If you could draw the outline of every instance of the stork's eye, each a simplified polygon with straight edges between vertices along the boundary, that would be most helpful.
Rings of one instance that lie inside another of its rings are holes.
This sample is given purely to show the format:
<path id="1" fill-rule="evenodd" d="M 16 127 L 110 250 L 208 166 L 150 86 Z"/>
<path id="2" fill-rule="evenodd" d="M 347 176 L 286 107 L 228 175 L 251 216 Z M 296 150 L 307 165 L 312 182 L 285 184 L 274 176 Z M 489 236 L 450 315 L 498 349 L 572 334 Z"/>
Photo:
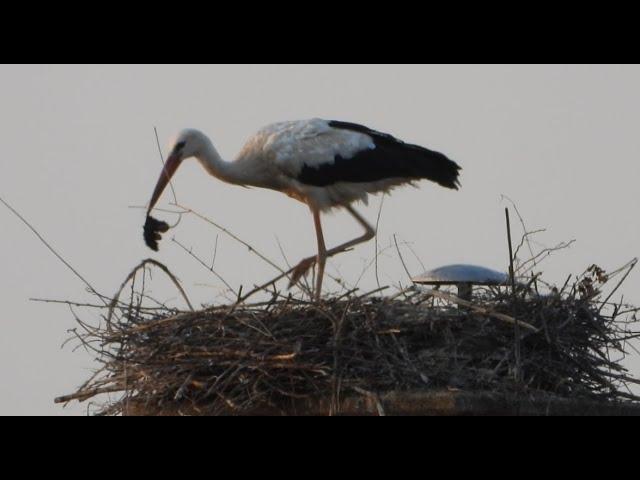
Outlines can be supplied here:
<path id="1" fill-rule="evenodd" d="M 186 142 L 184 141 L 180 141 L 182 142 L 177 143 L 174 148 L 175 151 L 178 152 L 184 148 L 186 144 Z"/>

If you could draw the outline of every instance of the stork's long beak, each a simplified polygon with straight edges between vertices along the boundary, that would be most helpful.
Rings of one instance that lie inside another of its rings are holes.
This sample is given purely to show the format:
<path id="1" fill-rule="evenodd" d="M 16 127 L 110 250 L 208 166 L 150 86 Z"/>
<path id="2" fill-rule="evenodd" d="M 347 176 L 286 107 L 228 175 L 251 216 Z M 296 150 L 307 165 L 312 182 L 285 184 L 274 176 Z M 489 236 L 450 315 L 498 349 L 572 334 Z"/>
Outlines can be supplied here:
<path id="1" fill-rule="evenodd" d="M 182 160 L 180 156 L 175 154 L 169 155 L 162 172 L 158 180 L 152 196 L 147 214 L 149 214 L 155 206 L 163 192 L 178 168 Z"/>

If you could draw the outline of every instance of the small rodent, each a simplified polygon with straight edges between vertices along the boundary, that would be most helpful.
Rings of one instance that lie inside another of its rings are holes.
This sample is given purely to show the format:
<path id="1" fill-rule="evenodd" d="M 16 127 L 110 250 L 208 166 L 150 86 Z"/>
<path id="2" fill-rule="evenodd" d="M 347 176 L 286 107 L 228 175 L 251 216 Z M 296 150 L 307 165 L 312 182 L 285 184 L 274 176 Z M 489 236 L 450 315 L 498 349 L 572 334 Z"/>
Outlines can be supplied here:
<path id="1" fill-rule="evenodd" d="M 162 233 L 166 233 L 170 227 L 166 222 L 157 220 L 148 214 L 144 227 L 144 239 L 147 246 L 154 251 L 158 251 L 159 246 L 158 242 L 162 239 Z"/>

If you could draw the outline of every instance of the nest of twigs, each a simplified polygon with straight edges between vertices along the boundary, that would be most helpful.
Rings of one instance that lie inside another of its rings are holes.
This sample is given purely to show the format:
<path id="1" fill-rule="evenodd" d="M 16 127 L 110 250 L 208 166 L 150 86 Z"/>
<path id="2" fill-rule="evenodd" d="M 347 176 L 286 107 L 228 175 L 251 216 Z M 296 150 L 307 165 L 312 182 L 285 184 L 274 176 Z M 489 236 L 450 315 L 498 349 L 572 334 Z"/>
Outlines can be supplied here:
<path id="1" fill-rule="evenodd" d="M 386 298 L 350 295 L 316 304 L 274 295 L 273 301 L 250 305 L 241 304 L 216 307 L 196 312 L 180 312 L 159 307 L 147 309 L 136 303 L 116 304 L 109 322 L 98 328 L 86 327 L 82 342 L 97 352 L 102 368 L 77 392 L 57 401 L 87 400 L 108 392 L 113 396 L 100 407 L 99 414 L 126 414 L 132 404 L 155 413 L 242 414 L 266 411 L 288 414 L 308 399 L 325 399 L 332 413 L 340 413 L 341 400 L 351 396 L 452 389 L 470 392 L 495 392 L 513 395 L 543 394 L 566 399 L 586 399 L 604 402 L 639 401 L 627 385 L 638 382 L 630 377 L 620 363 L 636 332 L 630 331 L 636 319 L 624 314 L 628 309 L 597 300 L 601 284 L 608 280 L 601 270 L 593 269 L 573 284 L 541 296 L 536 290 L 536 279 L 512 292 L 509 288 L 486 289 L 477 293 L 471 304 L 446 293 L 412 288 Z"/>

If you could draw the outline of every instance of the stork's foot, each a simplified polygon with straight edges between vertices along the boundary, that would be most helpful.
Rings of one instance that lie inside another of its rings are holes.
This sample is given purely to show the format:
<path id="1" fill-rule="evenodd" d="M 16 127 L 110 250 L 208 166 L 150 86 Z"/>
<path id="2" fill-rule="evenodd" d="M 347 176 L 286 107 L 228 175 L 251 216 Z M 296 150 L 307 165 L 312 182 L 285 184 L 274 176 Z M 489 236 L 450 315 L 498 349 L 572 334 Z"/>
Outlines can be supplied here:
<path id="1" fill-rule="evenodd" d="M 307 274 L 309 270 L 313 267 L 317 260 L 317 256 L 313 256 L 303 260 L 292 270 L 291 277 L 289 284 L 289 288 L 296 284 L 299 280 Z"/>

